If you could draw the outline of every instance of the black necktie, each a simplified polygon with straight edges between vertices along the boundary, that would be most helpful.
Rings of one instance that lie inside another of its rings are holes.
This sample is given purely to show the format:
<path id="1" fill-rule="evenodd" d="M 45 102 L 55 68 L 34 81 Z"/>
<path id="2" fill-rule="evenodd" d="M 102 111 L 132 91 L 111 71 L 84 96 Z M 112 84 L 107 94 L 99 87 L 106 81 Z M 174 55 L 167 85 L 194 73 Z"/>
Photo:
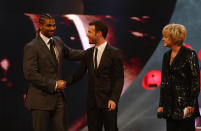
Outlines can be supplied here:
<path id="1" fill-rule="evenodd" d="M 94 61 L 95 65 L 95 71 L 97 68 L 97 60 L 98 48 L 95 48 L 95 57 Z"/>
<path id="2" fill-rule="evenodd" d="M 55 45 L 53 40 L 51 38 L 49 41 L 50 47 L 50 51 L 55 61 L 57 61 L 55 51 L 54 52 L 54 47 Z"/>

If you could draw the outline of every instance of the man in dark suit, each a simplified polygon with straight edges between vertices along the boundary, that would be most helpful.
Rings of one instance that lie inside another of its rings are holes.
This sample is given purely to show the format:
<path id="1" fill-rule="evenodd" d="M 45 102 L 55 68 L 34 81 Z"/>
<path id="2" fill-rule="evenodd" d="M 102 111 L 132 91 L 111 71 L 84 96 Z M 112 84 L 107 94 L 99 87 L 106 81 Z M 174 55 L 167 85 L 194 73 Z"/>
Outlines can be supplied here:
<path id="1" fill-rule="evenodd" d="M 39 28 L 40 30 L 38 36 L 25 46 L 24 50 L 23 69 L 26 80 L 29 82 L 29 86 L 25 104 L 27 108 L 31 109 L 33 121 L 33 125 L 34 131 L 49 131 L 52 124 L 53 131 L 66 131 L 64 121 L 64 92 L 63 90 L 66 86 L 66 82 L 62 80 L 61 71 L 62 73 L 62 63 L 63 59 L 76 60 L 80 60 L 83 55 L 83 51 L 74 50 L 65 45 L 63 41 L 59 37 L 55 37 L 54 33 L 56 29 L 55 20 L 51 15 L 47 14 L 42 14 L 39 19 Z"/>
<path id="2" fill-rule="evenodd" d="M 77 71 L 72 75 L 67 78 L 67 86 L 69 86 L 83 77 L 88 69 L 88 90 L 87 103 L 87 107 L 88 127 L 89 131 L 102 131 L 103 124 L 106 131 L 118 131 L 117 124 L 117 107 L 119 99 L 121 94 L 124 81 L 124 76 L 123 63 L 121 55 L 120 50 L 117 49 L 109 45 L 105 39 L 108 31 L 107 25 L 100 21 L 96 21 L 89 24 L 87 36 L 88 36 L 90 44 L 95 44 L 95 47 L 89 48 L 86 52 L 80 65 Z"/>

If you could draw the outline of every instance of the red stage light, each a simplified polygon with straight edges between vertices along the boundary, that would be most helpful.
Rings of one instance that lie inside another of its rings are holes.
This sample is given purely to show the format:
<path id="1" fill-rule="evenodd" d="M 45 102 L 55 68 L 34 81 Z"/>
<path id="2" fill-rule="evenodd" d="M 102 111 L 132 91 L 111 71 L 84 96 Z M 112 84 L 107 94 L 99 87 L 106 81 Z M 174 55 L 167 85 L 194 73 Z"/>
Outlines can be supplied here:
<path id="1" fill-rule="evenodd" d="M 201 69 L 200 71 L 200 84 L 201 82 Z M 201 88 L 201 83 L 200 85 L 200 90 Z"/>
<path id="2" fill-rule="evenodd" d="M 198 54 L 199 59 L 201 60 L 201 49 Z"/>
<path id="3" fill-rule="evenodd" d="M 7 82 L 8 80 L 8 79 L 4 77 L 5 78 L 0 79 L 2 83 L 3 82 Z"/>
<path id="4" fill-rule="evenodd" d="M 144 76 L 144 77 L 142 81 L 142 85 L 143 87 L 144 88 L 148 90 L 154 89 L 158 87 L 159 85 L 160 87 L 161 79 L 161 72 L 157 70 L 153 70 L 149 72 Z"/>
<path id="5" fill-rule="evenodd" d="M 22 95 L 22 97 L 24 101 L 25 104 L 26 97 L 26 93 Z"/>
<path id="6" fill-rule="evenodd" d="M 11 87 L 13 86 L 12 83 L 6 83 L 6 87 L 10 88 Z"/>
<path id="7" fill-rule="evenodd" d="M 193 48 L 188 44 L 184 44 L 184 46 L 192 50 Z"/>
<path id="8" fill-rule="evenodd" d="M 3 70 L 6 71 L 9 69 L 10 65 L 10 61 L 6 58 L 5 58 L 1 60 L 0 65 Z"/>

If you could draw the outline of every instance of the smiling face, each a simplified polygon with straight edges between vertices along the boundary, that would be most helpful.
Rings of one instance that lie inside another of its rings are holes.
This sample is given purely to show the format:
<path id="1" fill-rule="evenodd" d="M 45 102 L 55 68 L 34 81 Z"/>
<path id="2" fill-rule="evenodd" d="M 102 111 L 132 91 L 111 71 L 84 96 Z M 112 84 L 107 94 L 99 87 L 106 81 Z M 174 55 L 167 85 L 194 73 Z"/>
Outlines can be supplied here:
<path id="1" fill-rule="evenodd" d="M 184 41 L 186 37 L 186 30 L 184 26 L 179 24 L 168 24 L 170 25 L 166 25 L 163 29 L 162 33 L 163 35 L 164 45 L 165 47 L 169 47 L 171 48 L 173 46 L 182 46 L 184 43 Z"/>
<path id="2" fill-rule="evenodd" d="M 44 20 L 43 24 L 40 24 L 39 26 L 41 33 L 45 36 L 49 38 L 53 36 L 54 36 L 55 30 L 56 32 L 56 27 L 55 20 L 53 19 L 47 19 L 49 18 L 45 19 Z"/>
<path id="3" fill-rule="evenodd" d="M 165 34 L 164 33 L 162 41 L 163 39 L 164 42 L 164 46 L 167 47 L 172 47 L 170 46 L 174 45 L 172 41 L 171 42 L 170 37 L 167 37 L 169 36 Z"/>
<path id="4" fill-rule="evenodd" d="M 88 28 L 87 36 L 89 40 L 89 43 L 92 44 L 96 44 L 98 41 L 98 32 L 95 31 L 95 25 L 90 25 Z"/>

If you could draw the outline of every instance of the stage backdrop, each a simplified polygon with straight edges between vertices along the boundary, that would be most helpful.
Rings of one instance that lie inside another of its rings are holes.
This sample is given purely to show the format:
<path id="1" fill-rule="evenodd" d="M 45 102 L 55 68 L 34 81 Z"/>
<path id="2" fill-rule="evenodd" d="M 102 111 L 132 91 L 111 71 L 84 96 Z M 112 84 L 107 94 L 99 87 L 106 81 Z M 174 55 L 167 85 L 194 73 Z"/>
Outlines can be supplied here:
<path id="1" fill-rule="evenodd" d="M 74 3 L 68 4 L 68 13 L 61 9 L 65 7 L 66 2 L 48 5 L 42 2 L 45 6 L 44 8 L 36 6 L 42 3 L 37 2 L 25 3 L 26 6 L 19 6 L 18 12 L 8 11 L 2 11 L 0 25 L 1 29 L 0 36 L 1 36 L 0 61 L 0 130 L 13 131 L 32 131 L 32 127 L 31 112 L 24 107 L 24 102 L 28 86 L 24 78 L 22 69 L 23 47 L 35 37 L 37 36 L 39 15 L 44 12 L 50 12 L 55 16 L 57 29 L 56 34 L 62 38 L 66 44 L 72 48 L 85 50 L 91 47 L 88 43 L 86 35 L 88 23 L 95 20 L 101 20 L 107 23 L 109 30 L 107 40 L 111 45 L 120 49 L 124 60 L 125 82 L 119 105 L 118 120 L 118 126 L 120 131 L 160 131 L 165 130 L 165 121 L 157 119 L 156 112 L 158 105 L 161 76 L 161 65 L 163 53 L 169 49 L 163 47 L 161 31 L 164 26 L 169 23 L 176 23 L 183 24 L 187 29 L 187 35 L 186 46 L 195 50 L 199 57 L 199 62 L 201 65 L 201 44 L 199 43 L 201 40 L 201 8 L 200 10 L 201 2 L 198 0 L 191 0 L 187 1 L 179 0 L 172 0 L 165 3 L 158 0 L 154 2 L 143 0 L 134 0 L 131 2 L 127 0 L 123 2 L 119 0 L 111 1 L 98 0 L 94 3 L 93 1 L 78 0 Z M 87 131 L 86 105 L 87 85 L 87 73 L 84 78 L 74 85 L 64 90 L 68 98 L 66 112 L 68 131 Z M 63 68 L 63 76 L 66 77 L 75 71 L 78 66 L 79 62 L 75 62 L 65 61 Z"/>

